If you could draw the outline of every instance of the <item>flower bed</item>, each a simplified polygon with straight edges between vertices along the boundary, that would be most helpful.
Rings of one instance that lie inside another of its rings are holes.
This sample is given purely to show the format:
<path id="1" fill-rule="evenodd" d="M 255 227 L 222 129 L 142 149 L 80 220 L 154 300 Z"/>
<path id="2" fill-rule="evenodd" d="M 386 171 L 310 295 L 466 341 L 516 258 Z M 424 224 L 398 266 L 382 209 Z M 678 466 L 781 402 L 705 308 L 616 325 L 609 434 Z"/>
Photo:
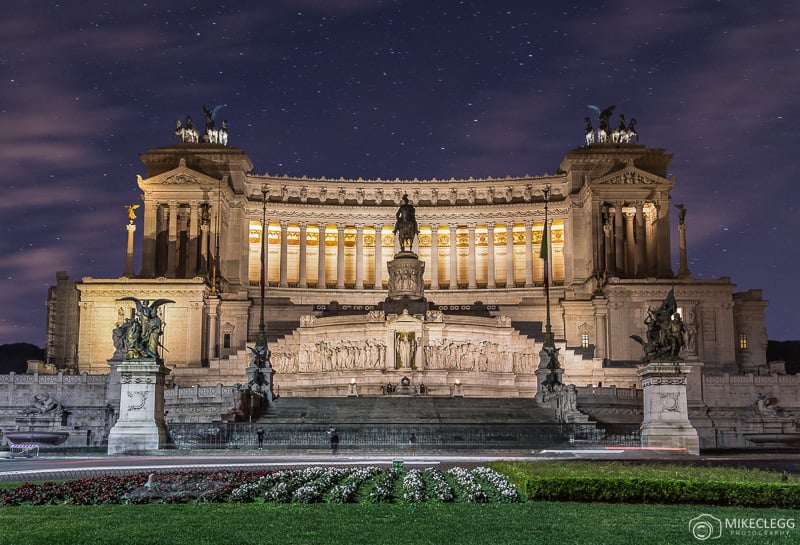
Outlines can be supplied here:
<path id="1" fill-rule="evenodd" d="M 44 505 L 61 504 L 84 505 L 150 503 L 228 502 L 237 503 L 258 501 L 284 503 L 349 503 L 362 502 L 375 503 L 398 502 L 518 502 L 520 498 L 515 488 L 500 474 L 488 468 L 469 470 L 455 467 L 446 473 L 433 469 L 403 471 L 398 469 L 373 467 L 350 468 L 311 467 L 298 470 L 264 471 L 220 471 L 212 472 L 194 471 L 163 473 L 141 473 L 123 477 L 101 477 L 63 482 L 30 483 L 14 488 L 0 491 L 0 505 Z"/>

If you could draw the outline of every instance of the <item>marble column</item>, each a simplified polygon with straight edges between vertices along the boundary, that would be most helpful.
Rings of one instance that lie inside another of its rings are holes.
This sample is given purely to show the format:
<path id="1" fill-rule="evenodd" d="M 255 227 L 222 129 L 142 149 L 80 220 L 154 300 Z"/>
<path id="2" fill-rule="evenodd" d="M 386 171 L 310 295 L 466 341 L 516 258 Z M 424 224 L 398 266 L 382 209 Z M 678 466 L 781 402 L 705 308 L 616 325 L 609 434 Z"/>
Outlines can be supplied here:
<path id="1" fill-rule="evenodd" d="M 605 270 L 607 277 L 616 276 L 616 265 L 614 259 L 614 220 L 616 212 L 615 207 L 611 206 L 606 208 L 606 213 L 604 216 L 604 223 L 603 227 L 604 237 L 604 248 Z"/>
<path id="2" fill-rule="evenodd" d="M 198 237 L 199 233 L 199 207 L 197 201 L 190 201 L 188 244 L 186 275 L 187 278 L 192 278 L 196 276 L 198 271 L 198 254 L 200 241 Z"/>
<path id="3" fill-rule="evenodd" d="M 357 235 L 356 240 L 356 289 L 360 290 L 364 288 L 364 232 L 364 224 L 356 224 L 355 226 Z"/>
<path id="4" fill-rule="evenodd" d="M 345 246 L 345 226 L 342 224 L 337 224 L 337 270 L 336 289 L 344 289 L 345 285 L 345 254 L 344 250 Z"/>
<path id="5" fill-rule="evenodd" d="M 280 274 L 279 287 L 288 287 L 288 282 L 287 278 L 288 272 L 288 220 L 280 220 L 281 238 L 280 241 Z"/>
<path id="6" fill-rule="evenodd" d="M 635 242 L 634 227 L 635 211 L 625 210 L 623 213 L 625 225 L 625 273 L 628 277 L 635 273 L 635 257 L 636 253 Z"/>
<path id="7" fill-rule="evenodd" d="M 326 289 L 325 247 L 325 236 L 326 224 L 322 223 L 318 225 L 319 232 L 318 241 L 318 280 L 317 289 Z"/>
<path id="8" fill-rule="evenodd" d="M 450 249 L 450 284 L 449 289 L 453 290 L 458 289 L 457 274 L 458 270 L 457 263 L 458 259 L 457 252 L 457 225 L 449 225 L 450 237 L 449 245 Z"/>
<path id="9" fill-rule="evenodd" d="M 208 249 L 209 227 L 205 222 L 200 225 L 200 253 L 198 274 L 204 276 L 208 273 Z"/>
<path id="10" fill-rule="evenodd" d="M 155 276 L 156 249 L 157 233 L 157 213 L 159 206 L 158 201 L 149 201 L 145 200 L 144 216 L 143 223 L 143 247 L 141 275 L 146 278 L 151 278 Z"/>
<path id="11" fill-rule="evenodd" d="M 438 232 L 439 224 L 431 224 L 431 264 L 430 269 L 431 279 L 430 290 L 439 289 L 438 268 Z"/>
<path id="12" fill-rule="evenodd" d="M 476 223 L 470 223 L 467 225 L 468 229 L 468 289 L 477 289 L 476 278 L 476 242 L 475 238 L 476 232 Z"/>
<path id="13" fill-rule="evenodd" d="M 127 233 L 126 260 L 126 265 L 124 275 L 129 278 L 134 277 L 133 266 L 134 236 L 134 234 L 136 227 L 133 223 L 129 223 L 126 227 Z"/>
<path id="14" fill-rule="evenodd" d="M 494 236 L 495 224 L 491 223 L 487 223 L 487 245 L 488 243 L 487 254 L 488 261 L 487 268 L 487 288 L 492 289 L 496 287 L 495 276 L 495 259 Z"/>
<path id="15" fill-rule="evenodd" d="M 524 224 L 525 226 L 525 259 L 526 263 L 525 272 L 525 287 L 530 288 L 534 286 L 533 279 L 533 263 L 532 261 L 533 257 L 532 234 L 532 220 L 525 220 Z"/>
<path id="16" fill-rule="evenodd" d="M 636 236 L 636 275 L 640 277 L 646 276 L 646 245 L 645 226 L 643 204 L 639 202 L 636 206 L 635 230 Z"/>
<path id="17" fill-rule="evenodd" d="M 515 287 L 514 272 L 513 238 L 513 232 L 514 222 L 506 222 L 506 278 L 506 289 Z"/>
<path id="18" fill-rule="evenodd" d="M 307 273 L 306 268 L 307 264 L 306 260 L 307 248 L 307 230 L 308 222 L 299 222 L 300 235 L 299 246 L 298 281 L 298 287 L 303 288 L 307 288 Z"/>
<path id="19" fill-rule="evenodd" d="M 374 260 L 375 261 L 374 270 L 375 281 L 373 288 L 379 290 L 383 289 L 382 286 L 382 230 L 383 224 L 374 224 L 375 235 Z"/>
<path id="20" fill-rule="evenodd" d="M 614 258 L 615 268 L 617 276 L 624 273 L 625 266 L 624 257 L 624 239 L 622 206 L 618 205 L 615 210 L 614 225 L 615 240 L 614 253 Z"/>
<path id="21" fill-rule="evenodd" d="M 178 220 L 177 211 L 177 201 L 169 201 L 169 218 L 168 235 L 167 258 L 167 271 L 166 276 L 169 278 L 175 278 L 177 262 L 176 260 L 177 256 L 177 224 Z"/>

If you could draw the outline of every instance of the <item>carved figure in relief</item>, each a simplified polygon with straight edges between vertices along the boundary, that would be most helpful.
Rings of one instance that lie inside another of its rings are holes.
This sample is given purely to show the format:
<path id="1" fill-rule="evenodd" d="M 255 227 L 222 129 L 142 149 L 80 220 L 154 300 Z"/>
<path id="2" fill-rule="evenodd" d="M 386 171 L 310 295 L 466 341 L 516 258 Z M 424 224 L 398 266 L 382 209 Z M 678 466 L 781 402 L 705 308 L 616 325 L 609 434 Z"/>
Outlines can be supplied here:
<path id="1" fill-rule="evenodd" d="M 63 413 L 63 407 L 47 393 L 44 393 L 35 395 L 31 404 L 26 408 L 21 411 L 21 415 L 43 415 L 50 412 L 54 412 L 57 414 Z"/>

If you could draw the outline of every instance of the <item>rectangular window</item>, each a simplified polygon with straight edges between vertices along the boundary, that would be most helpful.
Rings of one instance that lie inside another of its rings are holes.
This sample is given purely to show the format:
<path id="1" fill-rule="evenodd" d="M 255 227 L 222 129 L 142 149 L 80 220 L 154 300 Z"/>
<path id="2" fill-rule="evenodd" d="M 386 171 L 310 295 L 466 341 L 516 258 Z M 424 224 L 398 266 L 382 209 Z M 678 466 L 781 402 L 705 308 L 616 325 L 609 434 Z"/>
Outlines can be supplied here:
<path id="1" fill-rule="evenodd" d="M 582 333 L 581 336 L 581 347 L 584 348 L 588 348 L 589 346 L 589 334 L 587 333 Z"/>
<path id="2" fill-rule="evenodd" d="M 746 333 L 740 333 L 739 336 L 739 350 L 747 350 L 748 346 L 748 342 L 747 335 Z"/>
<path id="3" fill-rule="evenodd" d="M 223 348 L 227 349 L 231 348 L 231 334 L 229 333 L 224 333 L 223 338 Z"/>

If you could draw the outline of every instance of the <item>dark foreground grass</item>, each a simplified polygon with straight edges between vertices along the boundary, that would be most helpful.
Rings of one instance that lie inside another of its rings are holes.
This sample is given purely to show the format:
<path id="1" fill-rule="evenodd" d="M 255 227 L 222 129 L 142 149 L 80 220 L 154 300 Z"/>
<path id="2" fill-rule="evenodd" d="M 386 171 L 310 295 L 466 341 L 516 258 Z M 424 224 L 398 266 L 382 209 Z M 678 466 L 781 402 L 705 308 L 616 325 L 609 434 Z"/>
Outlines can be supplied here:
<path id="1" fill-rule="evenodd" d="M 521 504 L 347 504 L 343 505 L 255 504 L 227 504 L 76 506 L 25 506 L 0 508 L 0 544 L 5 545 L 151 545 L 246 545 L 343 544 L 354 545 L 413 544 L 482 545 L 543 544 L 642 545 L 699 544 L 689 530 L 690 520 L 704 513 L 720 518 L 755 519 L 796 518 L 798 511 L 770 509 L 723 508 L 704 506 L 677 506 L 528 502 Z M 724 529 L 722 538 L 706 541 L 715 544 L 792 544 L 800 542 L 800 529 L 787 529 L 784 535 L 738 535 Z"/>

